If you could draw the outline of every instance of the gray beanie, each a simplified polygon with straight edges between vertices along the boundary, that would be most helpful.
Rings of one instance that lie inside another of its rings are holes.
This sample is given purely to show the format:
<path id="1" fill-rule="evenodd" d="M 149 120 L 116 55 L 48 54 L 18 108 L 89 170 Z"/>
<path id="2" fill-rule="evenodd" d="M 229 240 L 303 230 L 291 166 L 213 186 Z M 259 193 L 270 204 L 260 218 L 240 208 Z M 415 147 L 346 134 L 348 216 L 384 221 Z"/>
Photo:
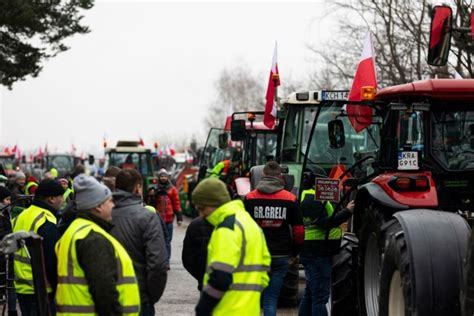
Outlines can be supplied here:
<path id="1" fill-rule="evenodd" d="M 25 172 L 24 174 L 22 171 L 17 171 L 15 174 L 15 179 L 22 179 L 26 178 Z"/>
<path id="2" fill-rule="evenodd" d="M 77 209 L 82 210 L 90 210 L 104 202 L 108 198 L 112 196 L 110 189 L 104 185 L 98 182 L 94 177 L 88 176 L 81 174 L 74 178 L 74 182 L 75 198 Z"/>

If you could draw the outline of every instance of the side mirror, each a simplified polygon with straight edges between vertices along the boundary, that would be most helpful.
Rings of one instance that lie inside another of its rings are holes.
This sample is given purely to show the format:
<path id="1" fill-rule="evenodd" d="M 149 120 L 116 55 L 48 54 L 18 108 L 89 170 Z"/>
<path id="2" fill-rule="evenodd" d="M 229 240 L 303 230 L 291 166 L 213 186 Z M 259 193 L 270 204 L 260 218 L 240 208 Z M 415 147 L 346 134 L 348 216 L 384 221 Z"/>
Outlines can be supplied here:
<path id="1" fill-rule="evenodd" d="M 452 24 L 452 9 L 448 6 L 435 6 L 432 13 L 432 18 L 430 32 L 430 37 L 427 63 L 434 66 L 446 66 L 450 48 Z"/>
<path id="2" fill-rule="evenodd" d="M 203 165 L 201 165 L 198 172 L 198 182 L 204 179 L 205 177 L 206 179 L 207 167 L 208 166 Z"/>
<path id="3" fill-rule="evenodd" d="M 224 133 L 218 135 L 218 140 L 219 148 L 222 149 L 226 149 L 228 146 L 228 134 Z"/>
<path id="4" fill-rule="evenodd" d="M 333 120 L 328 123 L 328 134 L 330 143 L 330 147 L 335 149 L 343 147 L 345 144 L 345 139 L 344 126 L 342 121 L 340 120 Z"/>
<path id="5" fill-rule="evenodd" d="M 231 140 L 234 141 L 241 141 L 245 139 L 246 133 L 246 124 L 245 120 L 233 120 L 231 123 Z"/>

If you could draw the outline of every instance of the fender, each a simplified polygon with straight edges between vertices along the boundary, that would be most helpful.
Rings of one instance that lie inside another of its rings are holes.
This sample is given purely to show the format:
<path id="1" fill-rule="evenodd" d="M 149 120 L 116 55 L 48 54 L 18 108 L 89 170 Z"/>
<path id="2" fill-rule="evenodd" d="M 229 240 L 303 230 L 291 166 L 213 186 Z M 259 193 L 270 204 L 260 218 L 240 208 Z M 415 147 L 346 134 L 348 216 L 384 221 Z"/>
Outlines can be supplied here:
<path id="1" fill-rule="evenodd" d="M 396 212 L 394 216 L 402 226 L 402 231 L 394 234 L 403 233 L 406 241 L 408 253 L 411 279 L 415 280 L 413 294 L 417 306 L 415 314 L 420 315 L 439 315 L 439 311 L 454 307 L 459 305 L 459 295 L 462 281 L 461 268 L 463 264 L 463 259 L 466 254 L 470 228 L 466 221 L 460 216 L 454 213 L 424 209 Z M 432 304 L 435 297 L 437 304 Z"/>
<path id="2" fill-rule="evenodd" d="M 427 171 L 423 171 L 425 172 L 409 173 L 397 172 L 385 173 L 378 176 L 371 181 L 378 186 L 388 195 L 390 199 L 401 205 L 405 205 L 404 209 L 413 208 L 438 208 L 438 200 L 436 188 L 431 172 Z M 430 184 L 429 189 L 422 191 L 415 191 L 397 192 L 389 185 L 389 181 L 396 177 L 409 177 L 411 176 L 419 176 L 428 178 Z"/>
<path id="3" fill-rule="evenodd" d="M 359 190 L 358 195 L 365 191 L 372 199 L 376 201 L 382 205 L 393 209 L 404 210 L 410 209 L 407 205 L 399 203 L 387 194 L 380 186 L 373 182 L 369 182 L 369 183 L 362 185 Z"/>

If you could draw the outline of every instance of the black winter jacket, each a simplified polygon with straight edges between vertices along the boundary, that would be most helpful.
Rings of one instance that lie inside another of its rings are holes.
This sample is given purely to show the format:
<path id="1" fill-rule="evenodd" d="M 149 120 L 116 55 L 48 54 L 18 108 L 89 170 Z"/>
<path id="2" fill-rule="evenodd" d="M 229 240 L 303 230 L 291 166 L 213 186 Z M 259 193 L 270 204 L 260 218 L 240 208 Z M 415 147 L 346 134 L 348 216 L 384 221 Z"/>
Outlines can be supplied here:
<path id="1" fill-rule="evenodd" d="M 167 272 L 169 264 L 167 258 L 167 251 L 165 246 L 163 229 L 157 214 L 153 213 L 145 208 L 143 205 L 141 196 L 120 190 L 116 190 L 113 194 L 115 206 L 112 212 L 112 222 L 114 226 L 111 233 L 124 247 L 133 261 L 135 272 L 140 290 L 141 303 L 147 303 L 154 304 L 159 300 L 163 293 L 167 280 Z"/>
<path id="2" fill-rule="evenodd" d="M 207 247 L 214 228 L 210 223 L 200 217 L 193 220 L 187 228 L 183 244 L 182 257 L 183 266 L 198 282 L 198 288 L 201 292 L 203 279 L 205 272 L 207 260 Z"/>

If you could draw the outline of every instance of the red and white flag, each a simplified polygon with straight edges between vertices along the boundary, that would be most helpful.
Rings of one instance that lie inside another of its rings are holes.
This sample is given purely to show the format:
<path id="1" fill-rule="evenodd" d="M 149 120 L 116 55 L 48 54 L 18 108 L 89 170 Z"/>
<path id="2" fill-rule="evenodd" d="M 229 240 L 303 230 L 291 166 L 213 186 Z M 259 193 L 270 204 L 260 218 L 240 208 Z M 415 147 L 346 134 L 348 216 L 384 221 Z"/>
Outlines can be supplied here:
<path id="1" fill-rule="evenodd" d="M 230 130 L 231 128 L 232 115 L 234 111 L 233 109 L 233 105 L 231 104 L 229 104 L 229 106 L 228 110 L 225 124 L 224 129 L 226 130 Z"/>
<path id="2" fill-rule="evenodd" d="M 143 138 L 140 136 L 139 137 L 139 145 L 141 146 L 145 146 Z"/>
<path id="3" fill-rule="evenodd" d="M 375 57 L 371 33 L 369 32 L 365 40 L 362 53 L 355 75 L 349 95 L 349 101 L 361 101 L 361 88 L 365 86 L 373 86 L 376 90 L 377 84 L 374 56 Z M 372 109 L 368 106 L 356 104 L 349 104 L 347 107 L 347 114 L 352 125 L 357 133 L 361 131 L 371 124 L 372 120 Z"/>
<path id="4" fill-rule="evenodd" d="M 278 70 L 277 53 L 277 43 L 275 43 L 271 69 L 268 84 L 266 95 L 266 103 L 264 115 L 264 123 L 268 128 L 272 128 L 275 126 L 275 122 L 277 117 L 277 105 L 275 99 L 275 87 L 280 86 L 280 80 L 273 80 L 273 76 L 279 74 Z"/>

